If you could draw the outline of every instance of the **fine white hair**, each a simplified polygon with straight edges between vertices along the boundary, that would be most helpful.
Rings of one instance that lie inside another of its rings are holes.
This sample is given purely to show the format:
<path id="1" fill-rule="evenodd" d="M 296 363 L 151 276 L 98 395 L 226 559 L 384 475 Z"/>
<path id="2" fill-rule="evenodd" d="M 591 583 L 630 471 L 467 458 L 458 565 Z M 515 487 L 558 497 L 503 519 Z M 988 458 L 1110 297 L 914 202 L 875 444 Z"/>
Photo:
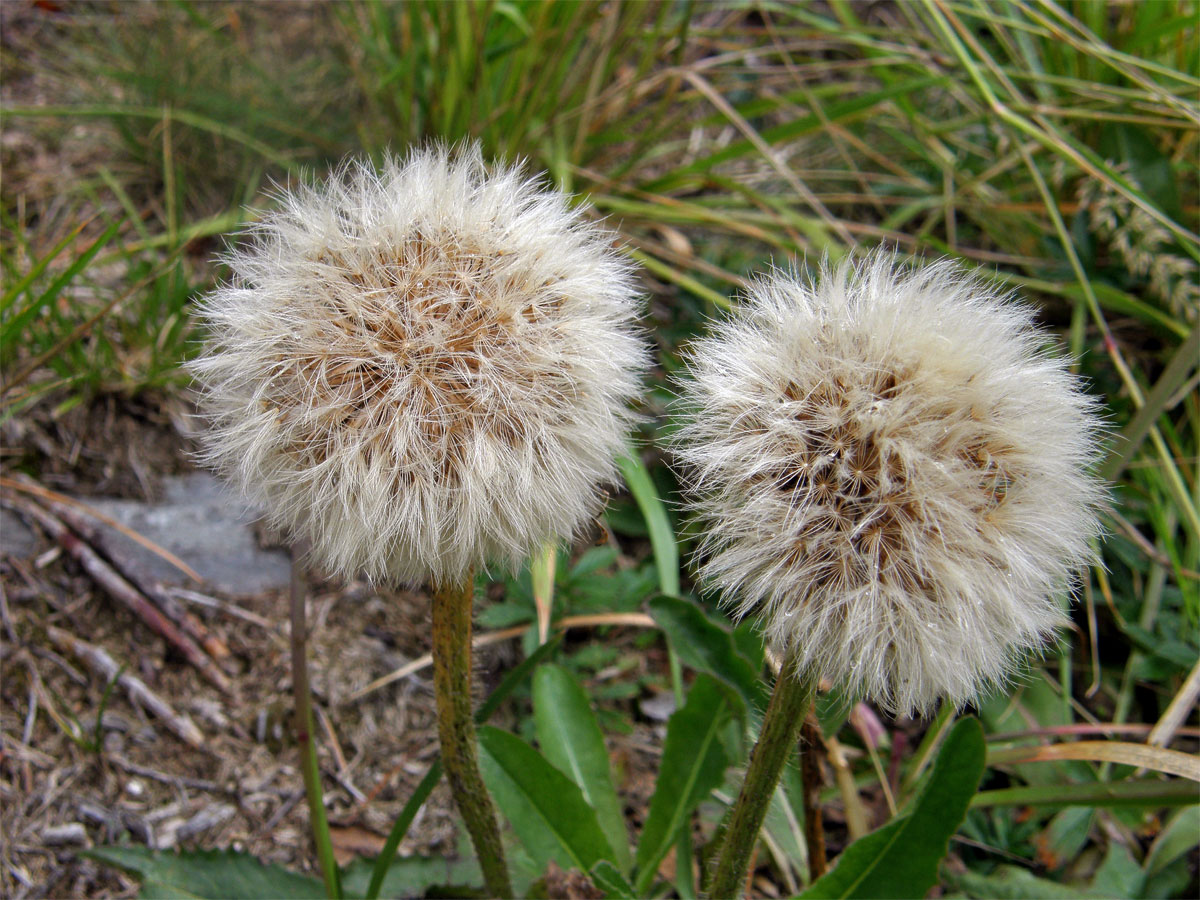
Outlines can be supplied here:
<path id="1" fill-rule="evenodd" d="M 191 369 L 208 426 L 202 457 L 267 512 L 274 525 L 311 541 L 314 558 L 337 573 L 404 582 L 456 583 L 487 563 L 513 566 L 550 537 L 567 537 L 599 510 L 599 485 L 612 479 L 629 431 L 647 353 L 635 323 L 640 302 L 629 262 L 614 248 L 614 237 L 558 192 L 512 166 L 484 164 L 479 148 L 433 146 L 385 159 L 378 170 L 366 162 L 348 162 L 325 183 L 284 190 L 278 210 L 265 214 L 227 258 L 233 279 L 202 301 L 210 337 Z"/>
<path id="2" fill-rule="evenodd" d="M 825 265 L 815 282 L 781 271 L 757 281 L 731 317 L 694 345 L 681 391 L 685 422 L 674 441 L 692 506 L 705 523 L 698 574 L 741 616 L 757 612 L 764 636 L 795 670 L 817 674 L 896 713 L 928 712 L 944 699 L 960 706 L 1007 677 L 1024 652 L 1042 647 L 1065 621 L 1060 601 L 1075 572 L 1089 562 L 1103 487 L 1089 472 L 1098 457 L 1098 408 L 1063 361 L 1044 350 L 1049 338 L 1033 326 L 1033 310 L 947 261 L 912 270 L 877 252 L 858 264 Z"/>

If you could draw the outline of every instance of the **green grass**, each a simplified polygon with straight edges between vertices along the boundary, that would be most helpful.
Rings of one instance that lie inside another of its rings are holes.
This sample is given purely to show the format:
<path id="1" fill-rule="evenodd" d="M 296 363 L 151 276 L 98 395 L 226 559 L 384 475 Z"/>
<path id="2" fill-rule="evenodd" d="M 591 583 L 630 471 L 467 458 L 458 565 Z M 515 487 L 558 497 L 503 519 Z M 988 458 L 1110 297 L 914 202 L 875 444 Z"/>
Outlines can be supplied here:
<path id="1" fill-rule="evenodd" d="M 1108 537 L 1098 549 L 1103 562 L 1082 590 L 1076 632 L 1040 666 L 1052 693 L 1032 701 L 1027 690 L 985 722 L 995 730 L 1014 709 L 1029 727 L 1157 722 L 1196 660 L 1200 614 L 1200 465 L 1196 284 L 1200 233 L 1200 49 L 1195 2 L 1034 4 L 1017 0 L 928 0 L 894 4 L 758 4 L 383 3 L 364 0 L 306 9 L 303 33 L 273 23 L 268 8 L 217 3 L 94 8 L 66 17 L 46 65 L 58 87 L 48 106 L 6 108 L 5 130 L 45 135 L 80 125 L 98 128 L 94 164 L 50 197 L 7 177 L 2 204 L 0 343 L 5 417 L 88 402 L 101 393 L 184 388 L 178 367 L 195 346 L 190 304 L 221 273 L 203 262 L 264 197 L 265 184 L 323 170 L 350 153 L 382 154 L 425 139 L 480 140 L 487 155 L 524 159 L 611 219 L 648 275 L 661 373 L 677 370 L 679 349 L 757 270 L 887 244 L 907 254 L 956 257 L 1033 299 L 1106 406 L 1112 434 L 1103 473 L 1115 483 Z M 1031 862 L 1039 834 L 1067 842 L 1067 827 L 1052 807 L 1019 817 L 993 793 L 997 805 L 971 813 L 971 838 Z M 1035 804 L 1039 787 L 1059 798 L 1074 783 L 1088 796 L 1109 768 L 1080 764 L 1039 785 L 1036 765 L 1020 766 L 985 786 Z M 1111 833 L 1136 833 L 1160 796 L 1097 805 L 1082 832 L 1084 845 L 1105 846 Z M 986 875 L 1000 857 L 968 851 L 971 870 Z M 4 70 L 13 77 L 38 64 L 5 52 Z M 650 473 L 661 495 L 672 491 L 670 474 L 657 465 Z M 661 376 L 651 388 L 650 413 L 663 414 Z M 314 49 L 293 52 L 301 33 Z"/>

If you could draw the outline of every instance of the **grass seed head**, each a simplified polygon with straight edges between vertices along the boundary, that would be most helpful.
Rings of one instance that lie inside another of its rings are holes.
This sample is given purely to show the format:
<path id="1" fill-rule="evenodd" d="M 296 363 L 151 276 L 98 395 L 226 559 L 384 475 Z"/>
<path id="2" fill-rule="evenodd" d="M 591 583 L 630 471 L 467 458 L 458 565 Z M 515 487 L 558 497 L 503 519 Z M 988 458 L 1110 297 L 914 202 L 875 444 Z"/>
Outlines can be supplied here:
<path id="1" fill-rule="evenodd" d="M 203 457 L 268 513 L 276 525 L 311 540 L 316 560 L 344 575 L 362 572 L 375 579 L 453 583 L 487 562 L 515 565 L 544 540 L 569 534 L 598 510 L 598 485 L 610 479 L 629 428 L 646 352 L 634 324 L 639 305 L 630 266 L 613 248 L 613 235 L 590 223 L 565 195 L 527 178 L 517 168 L 484 164 L 477 146 L 454 151 L 436 146 L 386 160 L 378 171 L 364 163 L 349 163 L 323 185 L 292 188 L 228 257 L 233 279 L 202 303 L 209 330 L 207 346 L 192 370 L 210 427 L 203 441 Z"/>
<path id="2" fill-rule="evenodd" d="M 723 593 L 739 617 L 758 610 L 765 637 L 792 665 L 864 694 L 892 712 L 929 711 L 943 698 L 962 705 L 1004 678 L 1026 650 L 1041 647 L 1066 620 L 1056 598 L 1089 559 L 1103 487 L 1087 472 L 1096 460 L 1099 425 L 1095 406 L 1064 363 L 1043 351 L 1047 337 L 1033 327 L 1032 311 L 947 262 L 905 271 L 878 253 L 857 266 L 826 267 L 815 284 L 783 272 L 757 281 L 736 314 L 692 350 L 683 401 L 688 414 L 675 442 L 694 509 L 706 520 L 699 575 Z"/>

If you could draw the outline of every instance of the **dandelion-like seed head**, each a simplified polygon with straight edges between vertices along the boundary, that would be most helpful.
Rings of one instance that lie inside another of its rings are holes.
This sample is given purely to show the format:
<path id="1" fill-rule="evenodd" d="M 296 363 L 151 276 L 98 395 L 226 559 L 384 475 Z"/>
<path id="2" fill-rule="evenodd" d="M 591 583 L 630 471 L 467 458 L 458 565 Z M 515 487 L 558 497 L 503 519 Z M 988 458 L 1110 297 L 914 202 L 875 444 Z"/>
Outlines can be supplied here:
<path id="1" fill-rule="evenodd" d="M 676 439 L 677 456 L 686 468 L 692 506 L 706 521 L 699 574 L 743 616 L 757 610 L 767 640 L 791 665 L 862 693 L 893 712 L 928 711 L 942 699 L 962 705 L 1005 677 L 1025 651 L 1042 646 L 1065 619 L 1056 598 L 1090 557 L 1089 541 L 1099 532 L 1095 510 L 1104 490 L 1087 471 L 1096 460 L 1099 423 L 1094 405 L 1063 362 L 1045 353 L 1031 310 L 945 262 L 910 272 L 878 252 L 860 265 L 825 269 L 815 285 L 781 272 L 760 281 L 728 322 L 693 348 L 683 400 L 689 414 Z"/>
<path id="2" fill-rule="evenodd" d="M 543 541 L 570 533 L 598 510 L 598 486 L 609 479 L 633 418 L 630 410 L 646 357 L 634 325 L 638 302 L 630 267 L 614 249 L 612 235 L 590 222 L 559 192 L 540 185 L 512 167 L 485 165 L 478 149 L 433 147 L 386 160 L 379 171 L 364 163 L 347 164 L 325 184 L 293 188 L 228 257 L 233 279 L 202 303 L 211 336 L 192 370 L 210 427 L 203 440 L 203 457 L 268 512 L 275 525 L 310 540 L 316 559 L 337 572 L 408 582 L 455 583 L 486 562 L 514 565 Z"/>

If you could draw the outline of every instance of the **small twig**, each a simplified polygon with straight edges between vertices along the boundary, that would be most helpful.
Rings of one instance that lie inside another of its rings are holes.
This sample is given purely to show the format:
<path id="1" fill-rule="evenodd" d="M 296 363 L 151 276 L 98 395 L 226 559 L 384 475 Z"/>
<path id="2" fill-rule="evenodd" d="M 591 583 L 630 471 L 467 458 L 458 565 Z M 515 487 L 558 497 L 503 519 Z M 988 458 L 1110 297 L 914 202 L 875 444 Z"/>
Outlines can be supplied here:
<path id="1" fill-rule="evenodd" d="M 199 749 L 204 744 L 204 735 L 196 725 L 184 714 L 177 713 L 171 706 L 152 691 L 139 679 L 125 670 L 103 649 L 82 640 L 62 629 L 47 625 L 47 634 L 56 645 L 85 662 L 97 675 L 109 682 L 115 679 L 134 701 L 161 719 L 169 729 L 193 748 Z"/>
<path id="2" fill-rule="evenodd" d="M 1080 723 L 1071 725 L 1049 726 L 994 734 L 988 736 L 988 744 L 999 744 L 1024 738 L 1037 737 L 1071 736 L 1097 734 L 1104 735 L 1141 735 L 1150 733 L 1154 726 L 1144 723 L 1102 723 L 1098 724 Z M 1175 734 L 1195 738 L 1200 736 L 1200 728 L 1178 728 Z"/>
<path id="3" fill-rule="evenodd" d="M 146 624 L 175 648 L 212 683 L 226 694 L 232 689 L 229 680 L 193 638 L 183 633 L 154 605 L 136 588 L 117 572 L 59 519 L 33 502 L 14 497 L 0 498 L 0 502 L 36 520 L 82 567 L 109 595 L 125 605 Z"/>
<path id="4" fill-rule="evenodd" d="M 824 779 L 820 759 L 816 749 L 824 744 L 816 715 L 810 712 L 802 727 L 801 740 L 807 751 L 801 754 L 801 772 L 803 784 L 803 800 L 805 836 L 808 852 L 810 881 L 814 881 L 826 873 L 828 868 L 820 794 Z"/>
<path id="5" fill-rule="evenodd" d="M 1104 511 L 1139 548 L 1149 558 L 1168 569 L 1175 569 L 1174 563 L 1168 556 L 1156 547 L 1130 522 L 1114 507 L 1107 507 Z M 1200 580 L 1200 572 L 1180 567 L 1176 570 L 1180 576 L 1194 580 Z"/>
<path id="6" fill-rule="evenodd" d="M 1181 724 L 1195 708 L 1197 698 L 1200 694 L 1200 661 L 1198 661 L 1189 674 L 1182 687 L 1172 700 L 1167 709 L 1150 732 L 1147 743 L 1153 746 L 1166 747 L 1179 730 Z"/>
<path id="7" fill-rule="evenodd" d="M 2 583 L 0 583 L 0 623 L 2 623 L 11 644 L 15 645 L 19 643 L 18 637 L 9 610 L 7 599 L 7 594 Z"/>
<path id="8" fill-rule="evenodd" d="M 857 840 L 869 832 L 868 817 L 854 780 L 853 772 L 846 759 L 841 744 L 833 737 L 827 737 L 825 741 L 829 759 L 834 772 L 843 801 L 847 827 L 852 840 Z"/>
<path id="9" fill-rule="evenodd" d="M 201 581 L 197 573 L 171 553 L 133 530 L 87 505 L 36 484 L 25 478 L 14 480 L 0 477 L 0 484 L 33 494 L 53 513 L 86 542 L 106 550 L 110 564 L 161 609 L 166 616 L 205 650 L 219 664 L 231 659 L 231 653 L 224 641 L 213 633 L 195 616 L 184 608 L 162 585 L 139 576 L 128 559 L 123 559 L 107 546 L 106 536 L 96 522 L 107 525 L 160 557 L 194 580 Z"/>
<path id="10" fill-rule="evenodd" d="M 134 763 L 120 756 L 108 755 L 107 760 L 130 774 L 147 778 L 177 787 L 184 787 L 200 791 L 230 794 L 236 794 L 236 789 L 227 788 L 209 780 L 173 775 Z"/>
<path id="11" fill-rule="evenodd" d="M 34 495 L 44 502 L 50 510 L 75 527 L 75 523 L 69 515 L 64 514 L 64 510 L 78 511 L 111 527 L 165 561 L 196 582 L 202 583 L 203 579 L 198 573 L 172 553 L 125 525 L 87 504 L 37 484 L 27 477 L 19 477 L 15 480 L 0 475 L 0 486 Z"/>
<path id="12" fill-rule="evenodd" d="M 208 629 L 204 623 L 188 610 L 161 584 L 141 577 L 127 559 L 110 551 L 106 554 L 112 566 L 149 599 L 176 625 L 206 651 L 218 664 L 229 660 L 232 654 L 223 640 Z M 46 499 L 47 506 L 73 531 L 90 544 L 105 548 L 105 535 L 90 518 L 71 506 Z M 129 529 L 123 529 L 122 534 L 137 534 Z"/>
<path id="13" fill-rule="evenodd" d="M 167 587 L 166 592 L 172 597 L 222 612 L 233 617 L 238 618 L 256 625 L 268 631 L 277 632 L 281 630 L 278 623 L 243 608 L 232 602 L 188 589 L 176 587 Z"/>
<path id="14" fill-rule="evenodd" d="M 338 768 L 332 773 L 334 778 L 351 794 L 355 801 L 361 803 L 366 799 L 366 795 L 354 785 L 350 777 L 349 766 L 335 732 L 330 718 L 321 707 L 316 707 L 315 710 Z"/>
<path id="15" fill-rule="evenodd" d="M 260 831 L 264 834 L 271 834 L 277 824 L 293 810 L 300 800 L 305 797 L 305 791 L 296 791 L 285 797 L 277 810 L 264 825 Z"/>

